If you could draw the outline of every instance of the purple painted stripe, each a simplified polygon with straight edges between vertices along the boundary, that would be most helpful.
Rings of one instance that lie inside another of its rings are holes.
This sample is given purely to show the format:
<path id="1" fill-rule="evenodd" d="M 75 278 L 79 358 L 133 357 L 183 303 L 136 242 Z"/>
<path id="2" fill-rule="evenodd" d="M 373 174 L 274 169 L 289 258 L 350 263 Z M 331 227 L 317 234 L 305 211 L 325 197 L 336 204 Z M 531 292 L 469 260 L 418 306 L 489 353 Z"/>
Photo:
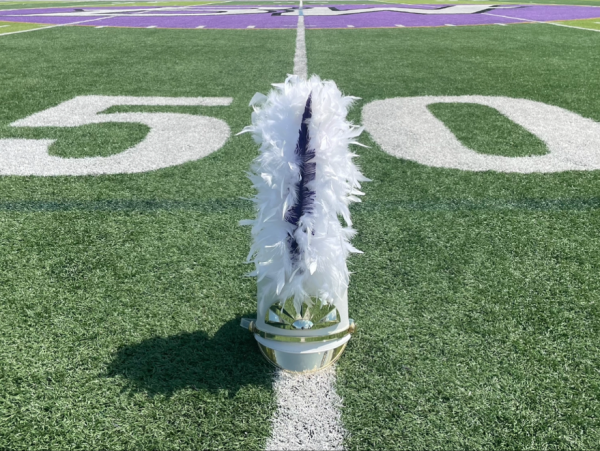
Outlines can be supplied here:
<path id="1" fill-rule="evenodd" d="M 284 29 L 295 28 L 297 23 L 297 6 L 288 6 L 266 5 L 271 11 L 261 11 L 254 5 L 229 6 L 222 4 L 190 7 L 116 7 L 54 8 L 0 11 L 0 20 L 28 23 L 55 24 L 59 25 L 101 18 L 100 11 L 108 14 L 105 19 L 90 23 L 89 26 L 106 26 L 127 27 L 190 28 L 245 29 L 251 26 L 258 28 Z M 481 10 L 476 13 L 458 14 L 457 5 L 404 5 L 400 4 L 354 5 L 311 5 L 305 7 L 305 27 L 310 28 L 371 28 L 403 26 L 408 27 L 431 27 L 451 25 L 476 25 L 520 22 L 524 20 L 537 21 L 570 20 L 593 18 L 600 18 L 600 7 L 555 5 L 502 5 L 488 11 Z M 375 8 L 406 8 L 410 11 L 383 11 L 354 14 L 331 15 L 359 9 L 373 9 Z M 434 9 L 452 14 L 426 14 Z M 311 11 L 320 13 L 326 15 L 311 15 Z M 463 7 L 479 8 L 477 4 Z M 498 17 L 497 15 L 512 17 L 516 19 Z M 225 16 L 222 11 L 231 11 Z M 242 14 L 249 11 L 253 14 Z M 284 15 L 274 15 L 274 12 Z"/>

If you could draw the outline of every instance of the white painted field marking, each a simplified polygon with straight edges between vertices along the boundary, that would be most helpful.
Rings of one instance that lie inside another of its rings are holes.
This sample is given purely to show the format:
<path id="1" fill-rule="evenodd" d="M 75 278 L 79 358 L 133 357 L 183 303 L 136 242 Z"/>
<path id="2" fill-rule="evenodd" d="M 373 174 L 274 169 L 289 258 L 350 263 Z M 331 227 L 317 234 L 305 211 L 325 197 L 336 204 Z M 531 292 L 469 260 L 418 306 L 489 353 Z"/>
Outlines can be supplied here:
<path id="1" fill-rule="evenodd" d="M 94 28 L 99 29 L 101 29 L 105 27 L 106 26 L 97 26 Z"/>
<path id="2" fill-rule="evenodd" d="M 157 26 L 149 26 L 145 28 L 151 29 L 154 28 L 157 28 Z"/>
<path id="3" fill-rule="evenodd" d="M 23 30 L 5 33 L 0 34 L 0 36 L 5 36 L 13 34 L 29 32 L 45 30 L 45 29 L 74 25 L 85 23 L 113 18 L 115 16 L 108 16 L 100 18 L 94 19 L 63 24 L 47 26 L 48 27 L 36 28 L 27 30 Z"/>
<path id="4" fill-rule="evenodd" d="M 151 171 L 200 159 L 221 148 L 230 135 L 229 126 L 223 121 L 213 117 L 176 113 L 123 113 L 101 114 L 109 108 L 117 105 L 196 106 L 226 106 L 231 104 L 233 98 L 217 97 L 178 98 L 162 97 L 88 96 L 80 96 L 48 109 L 12 123 L 12 127 L 74 127 L 91 124 L 113 122 L 145 124 L 150 130 L 142 142 L 120 153 L 106 157 L 64 158 L 49 155 L 49 147 L 56 140 L 48 139 L 0 139 L 0 175 L 71 176 L 136 173 Z"/>
<path id="5" fill-rule="evenodd" d="M 362 117 L 364 127 L 385 152 L 396 157 L 413 161 L 427 166 L 474 171 L 492 171 L 514 173 L 549 173 L 576 170 L 583 171 L 600 170 L 600 123 L 559 107 L 526 99 L 483 96 L 425 96 L 421 97 L 401 97 L 375 101 L 363 106 Z M 481 154 L 464 146 L 446 126 L 429 111 L 428 106 L 437 103 L 458 103 L 477 104 L 491 107 L 545 142 L 549 153 L 541 156 L 513 157 Z"/>
<path id="6" fill-rule="evenodd" d="M 449 23 L 447 23 L 446 26 L 449 27 L 455 27 L 456 25 Z"/>
<path id="7" fill-rule="evenodd" d="M 299 6 L 299 12 L 297 26 L 297 34 L 293 73 L 298 76 L 306 79 L 308 77 L 307 60 L 305 38 L 305 31 L 303 10 L 302 9 L 303 5 L 301 0 Z"/>
<path id="8" fill-rule="evenodd" d="M 500 23 L 496 23 L 496 25 L 502 26 L 506 26 L 508 24 Z"/>
<path id="9" fill-rule="evenodd" d="M 399 27 L 406 27 L 403 25 L 397 24 L 394 26 Z"/>
<path id="10" fill-rule="evenodd" d="M 571 28 L 589 31 L 600 32 L 600 30 L 588 28 L 580 27 L 552 22 L 548 22 L 538 21 L 530 19 L 526 19 L 495 14 L 487 13 L 482 13 L 485 15 L 500 17 L 531 23 L 548 24 L 562 27 Z"/>
<path id="11" fill-rule="evenodd" d="M 202 29 L 206 27 L 203 25 L 196 27 L 196 29 Z"/>
<path id="12" fill-rule="evenodd" d="M 250 25 L 246 27 L 249 29 L 252 29 L 256 27 L 254 25 Z"/>
<path id="13" fill-rule="evenodd" d="M 347 433 L 341 424 L 341 413 L 342 401 L 335 391 L 335 367 L 331 367 L 317 373 L 309 375 L 289 373 L 279 370 L 276 374 L 273 386 L 277 401 L 277 409 L 272 420 L 272 437 L 267 441 L 266 450 L 338 450 L 343 449 L 343 441 Z"/>
<path id="14" fill-rule="evenodd" d="M 3 25 L 1 26 L 0 27 L 1 28 L 7 27 L 10 25 Z"/>
<path id="15" fill-rule="evenodd" d="M 341 412 L 342 402 L 335 389 L 335 365 L 314 374 L 296 374 L 278 370 L 275 374 L 273 385 L 274 392 L 277 402 L 277 408 L 272 419 L 272 435 L 267 441 L 266 450 L 282 451 L 295 450 L 342 450 L 344 439 L 347 434 L 341 423 Z M 294 74 L 307 79 L 307 64 L 303 2 L 300 0 L 298 17 L 296 46 L 294 60 Z"/>

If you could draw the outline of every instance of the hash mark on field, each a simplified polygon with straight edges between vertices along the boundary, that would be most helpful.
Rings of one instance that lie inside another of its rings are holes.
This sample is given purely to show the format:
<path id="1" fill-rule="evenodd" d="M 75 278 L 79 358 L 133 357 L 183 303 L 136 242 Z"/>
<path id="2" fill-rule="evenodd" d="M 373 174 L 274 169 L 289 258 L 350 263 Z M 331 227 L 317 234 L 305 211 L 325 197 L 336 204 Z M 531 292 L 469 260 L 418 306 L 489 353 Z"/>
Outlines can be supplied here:
<path id="1" fill-rule="evenodd" d="M 1 28 L 7 27 L 10 25 L 3 25 L 1 26 L 0 27 Z"/>
<path id="2" fill-rule="evenodd" d="M 197 26 L 196 29 L 201 29 L 205 28 L 205 25 L 199 25 L 201 26 Z"/>
<path id="3" fill-rule="evenodd" d="M 496 23 L 496 25 L 505 26 L 508 24 L 500 23 Z"/>
<path id="4" fill-rule="evenodd" d="M 394 26 L 399 27 L 406 27 L 403 25 L 397 24 Z"/>
<path id="5" fill-rule="evenodd" d="M 348 28 L 354 28 L 354 25 L 347 25 Z"/>
<path id="6" fill-rule="evenodd" d="M 153 28 L 157 28 L 157 26 L 149 26 L 145 28 L 150 28 L 148 29 Z"/>
<path id="7" fill-rule="evenodd" d="M 451 24 L 445 24 L 445 26 L 455 26 L 457 25 Z"/>
<path id="8" fill-rule="evenodd" d="M 255 27 L 255 25 L 250 25 L 246 27 L 249 29 L 254 29 Z"/>

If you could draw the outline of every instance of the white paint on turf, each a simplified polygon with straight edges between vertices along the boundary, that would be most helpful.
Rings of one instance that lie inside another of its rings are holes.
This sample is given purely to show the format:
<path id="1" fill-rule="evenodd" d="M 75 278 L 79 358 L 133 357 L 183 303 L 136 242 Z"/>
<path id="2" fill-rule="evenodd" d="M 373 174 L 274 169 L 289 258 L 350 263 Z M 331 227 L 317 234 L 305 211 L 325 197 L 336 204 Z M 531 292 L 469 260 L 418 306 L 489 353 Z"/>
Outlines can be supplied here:
<path id="1" fill-rule="evenodd" d="M 474 96 L 425 96 L 419 97 L 393 98 L 371 102 L 363 107 L 362 118 L 364 127 L 384 151 L 399 158 L 411 160 L 427 166 L 458 169 L 470 171 L 490 171 L 520 173 L 548 173 L 575 170 L 600 170 L 600 123 L 594 121 L 562 108 L 530 100 L 502 97 Z M 541 156 L 513 157 L 481 154 L 464 146 L 446 126 L 430 112 L 426 106 L 438 103 L 468 103 L 484 105 L 495 109 L 545 142 L 549 153 Z"/>
<path id="2" fill-rule="evenodd" d="M 55 140 L 15 139 L 0 139 L 0 175 L 70 176 L 133 173 L 145 172 L 177 165 L 200 159 L 221 148 L 230 135 L 229 126 L 222 120 L 205 116 L 175 113 L 122 113 L 100 114 L 112 106 L 122 105 L 169 105 L 224 106 L 230 105 L 232 98 L 206 97 L 188 98 L 107 96 L 80 96 L 11 124 L 15 127 L 75 127 L 90 124 L 116 122 L 145 124 L 150 129 L 145 139 L 135 146 L 115 155 L 105 157 L 63 158 L 49 155 L 49 147 Z"/>
<path id="3" fill-rule="evenodd" d="M 304 16 L 301 13 L 298 17 L 297 28 L 297 33 L 296 46 L 294 60 L 294 74 L 306 79 L 308 77 L 307 60 L 305 38 Z"/>
<path id="4" fill-rule="evenodd" d="M 277 409 L 272 420 L 272 436 L 267 443 L 266 450 L 343 450 L 343 442 L 347 433 L 342 425 L 340 412 L 342 401 L 335 391 L 335 367 L 332 366 L 322 371 L 312 374 L 298 374 L 285 372 L 280 370 L 276 373 L 273 387 L 277 400 Z"/>
<path id="5" fill-rule="evenodd" d="M 37 31 L 45 30 L 50 28 L 54 28 L 80 24 L 108 19 L 115 16 L 107 16 L 105 17 L 88 20 L 74 22 L 62 24 L 30 29 L 4 33 L 0 34 L 2 36 L 6 36 L 14 34 L 30 32 Z"/>
<path id="6" fill-rule="evenodd" d="M 489 13 L 482 13 L 486 15 L 499 17 L 522 21 L 526 23 L 536 23 L 553 25 L 563 27 L 584 30 L 589 31 L 600 32 L 600 30 L 590 28 L 580 27 L 553 22 L 548 22 L 538 21 L 530 19 L 525 19 L 521 18 L 502 15 Z"/>

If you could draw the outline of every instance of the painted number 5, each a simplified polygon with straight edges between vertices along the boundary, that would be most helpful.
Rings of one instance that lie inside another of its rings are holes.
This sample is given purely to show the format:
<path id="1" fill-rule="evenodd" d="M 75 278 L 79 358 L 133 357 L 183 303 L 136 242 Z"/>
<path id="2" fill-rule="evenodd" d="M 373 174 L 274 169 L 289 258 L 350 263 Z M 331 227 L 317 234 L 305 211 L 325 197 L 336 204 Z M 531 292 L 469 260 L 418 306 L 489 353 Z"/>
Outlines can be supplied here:
<path id="1" fill-rule="evenodd" d="M 198 106 L 229 106 L 232 98 L 201 97 L 193 98 L 96 96 L 80 96 L 54 107 L 15 122 L 10 126 L 23 127 L 74 127 L 90 124 L 110 122 L 142 123 L 151 128 L 145 139 L 137 145 L 118 154 L 106 157 L 64 158 L 49 155 L 48 150 L 54 140 L 10 139 L 0 139 L 0 175 L 70 176 L 134 173 L 145 172 L 177 165 L 202 158 L 219 149 L 230 135 L 230 129 L 224 121 L 211 117 L 174 113 L 127 113 L 99 114 L 104 110 L 117 105 Z"/>

